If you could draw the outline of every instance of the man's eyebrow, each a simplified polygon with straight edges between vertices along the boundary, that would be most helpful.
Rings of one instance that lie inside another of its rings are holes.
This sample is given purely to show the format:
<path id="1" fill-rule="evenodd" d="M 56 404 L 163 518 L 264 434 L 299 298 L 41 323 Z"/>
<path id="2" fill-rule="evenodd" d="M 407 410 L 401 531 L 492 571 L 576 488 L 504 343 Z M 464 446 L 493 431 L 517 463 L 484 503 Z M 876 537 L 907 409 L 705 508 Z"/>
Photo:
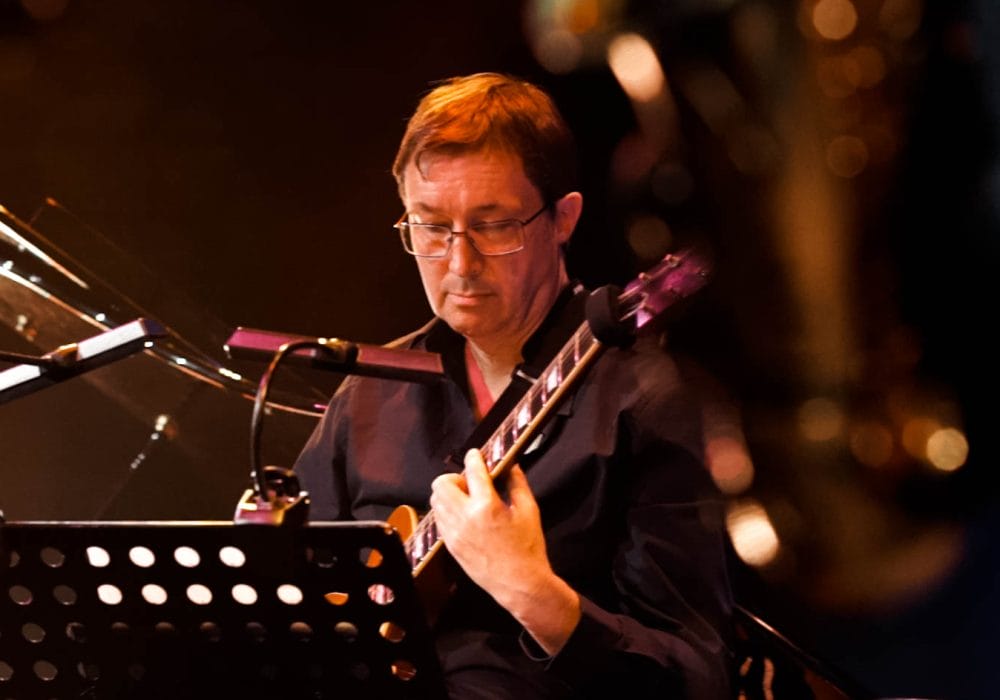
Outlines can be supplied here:
<path id="1" fill-rule="evenodd" d="M 470 210 L 470 214 L 479 215 L 489 214 L 498 211 L 503 211 L 510 208 L 496 202 L 491 202 L 474 207 Z M 443 213 L 441 209 L 421 202 L 415 202 L 407 211 L 410 213 L 419 213 L 429 215 L 434 215 Z"/>

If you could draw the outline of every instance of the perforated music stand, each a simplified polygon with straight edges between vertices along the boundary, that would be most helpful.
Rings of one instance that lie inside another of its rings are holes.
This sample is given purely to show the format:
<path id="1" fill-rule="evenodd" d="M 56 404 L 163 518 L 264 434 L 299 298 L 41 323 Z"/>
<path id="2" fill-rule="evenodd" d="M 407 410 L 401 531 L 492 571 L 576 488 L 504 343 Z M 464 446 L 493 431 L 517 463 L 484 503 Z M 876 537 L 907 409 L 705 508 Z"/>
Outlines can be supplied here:
<path id="1" fill-rule="evenodd" d="M 266 699 L 441 698 L 445 695 L 435 653 L 399 536 L 382 522 L 318 523 L 291 528 L 219 522 L 46 523 L 0 523 L 0 697 L 27 700 L 55 698 L 136 699 L 227 698 Z"/>

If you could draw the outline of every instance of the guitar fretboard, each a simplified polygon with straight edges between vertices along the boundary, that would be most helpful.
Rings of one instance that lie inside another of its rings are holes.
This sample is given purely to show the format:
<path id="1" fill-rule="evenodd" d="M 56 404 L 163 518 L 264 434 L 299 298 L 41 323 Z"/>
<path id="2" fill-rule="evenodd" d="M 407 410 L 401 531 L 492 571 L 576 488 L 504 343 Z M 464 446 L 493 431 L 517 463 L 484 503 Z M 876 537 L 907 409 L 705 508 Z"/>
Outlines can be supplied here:
<path id="1" fill-rule="evenodd" d="M 484 443 L 480 450 L 493 480 L 502 475 L 528 447 L 541 426 L 577 377 L 597 355 L 602 346 L 594 336 L 588 324 L 583 323 L 542 372 L 494 432 Z M 434 514 L 432 510 L 419 521 L 404 547 L 412 567 L 417 568 L 439 542 Z"/>

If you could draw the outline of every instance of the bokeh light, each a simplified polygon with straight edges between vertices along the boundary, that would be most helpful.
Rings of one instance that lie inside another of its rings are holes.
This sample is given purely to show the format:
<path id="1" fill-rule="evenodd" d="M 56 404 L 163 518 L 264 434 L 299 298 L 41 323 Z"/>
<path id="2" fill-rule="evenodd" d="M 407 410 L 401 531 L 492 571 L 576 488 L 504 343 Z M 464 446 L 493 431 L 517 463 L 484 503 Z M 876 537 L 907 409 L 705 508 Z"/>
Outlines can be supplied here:
<path id="1" fill-rule="evenodd" d="M 839 436 L 843 430 L 844 420 L 843 411 L 837 403 L 830 399 L 821 397 L 817 397 L 808 400 L 801 405 L 798 412 L 798 424 L 801 435 L 809 441 L 818 442 L 831 440 Z"/>
<path id="2" fill-rule="evenodd" d="M 854 32 L 858 22 L 857 10 L 849 0 L 819 0 L 813 8 L 812 13 L 812 22 L 815 29 L 823 38 L 830 40 L 841 40 L 846 38 Z"/>
<path id="3" fill-rule="evenodd" d="M 641 102 L 650 102 L 664 91 L 665 79 L 663 70 L 653 48 L 645 38 L 635 33 L 627 33 L 618 36 L 609 43 L 608 50 L 608 63 L 613 73 L 625 92 L 631 99 Z"/>
<path id="4" fill-rule="evenodd" d="M 763 567 L 775 561 L 780 549 L 780 540 L 764 507 L 757 501 L 749 500 L 739 503 L 733 504 L 727 514 L 727 527 L 734 549 L 741 560 L 752 566 Z"/>

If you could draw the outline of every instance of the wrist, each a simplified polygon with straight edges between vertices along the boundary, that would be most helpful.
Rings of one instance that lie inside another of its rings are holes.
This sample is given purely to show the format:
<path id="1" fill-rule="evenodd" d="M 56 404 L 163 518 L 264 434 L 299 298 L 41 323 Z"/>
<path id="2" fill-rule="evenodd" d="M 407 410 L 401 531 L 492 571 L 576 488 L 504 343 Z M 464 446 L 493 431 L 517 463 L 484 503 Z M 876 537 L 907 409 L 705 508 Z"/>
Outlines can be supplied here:
<path id="1" fill-rule="evenodd" d="M 547 654 L 554 656 L 562 649 L 576 627 L 581 617 L 581 606 L 579 594 L 565 581 L 553 573 L 549 575 L 533 586 L 530 592 L 517 596 L 509 604 L 504 606 Z"/>

